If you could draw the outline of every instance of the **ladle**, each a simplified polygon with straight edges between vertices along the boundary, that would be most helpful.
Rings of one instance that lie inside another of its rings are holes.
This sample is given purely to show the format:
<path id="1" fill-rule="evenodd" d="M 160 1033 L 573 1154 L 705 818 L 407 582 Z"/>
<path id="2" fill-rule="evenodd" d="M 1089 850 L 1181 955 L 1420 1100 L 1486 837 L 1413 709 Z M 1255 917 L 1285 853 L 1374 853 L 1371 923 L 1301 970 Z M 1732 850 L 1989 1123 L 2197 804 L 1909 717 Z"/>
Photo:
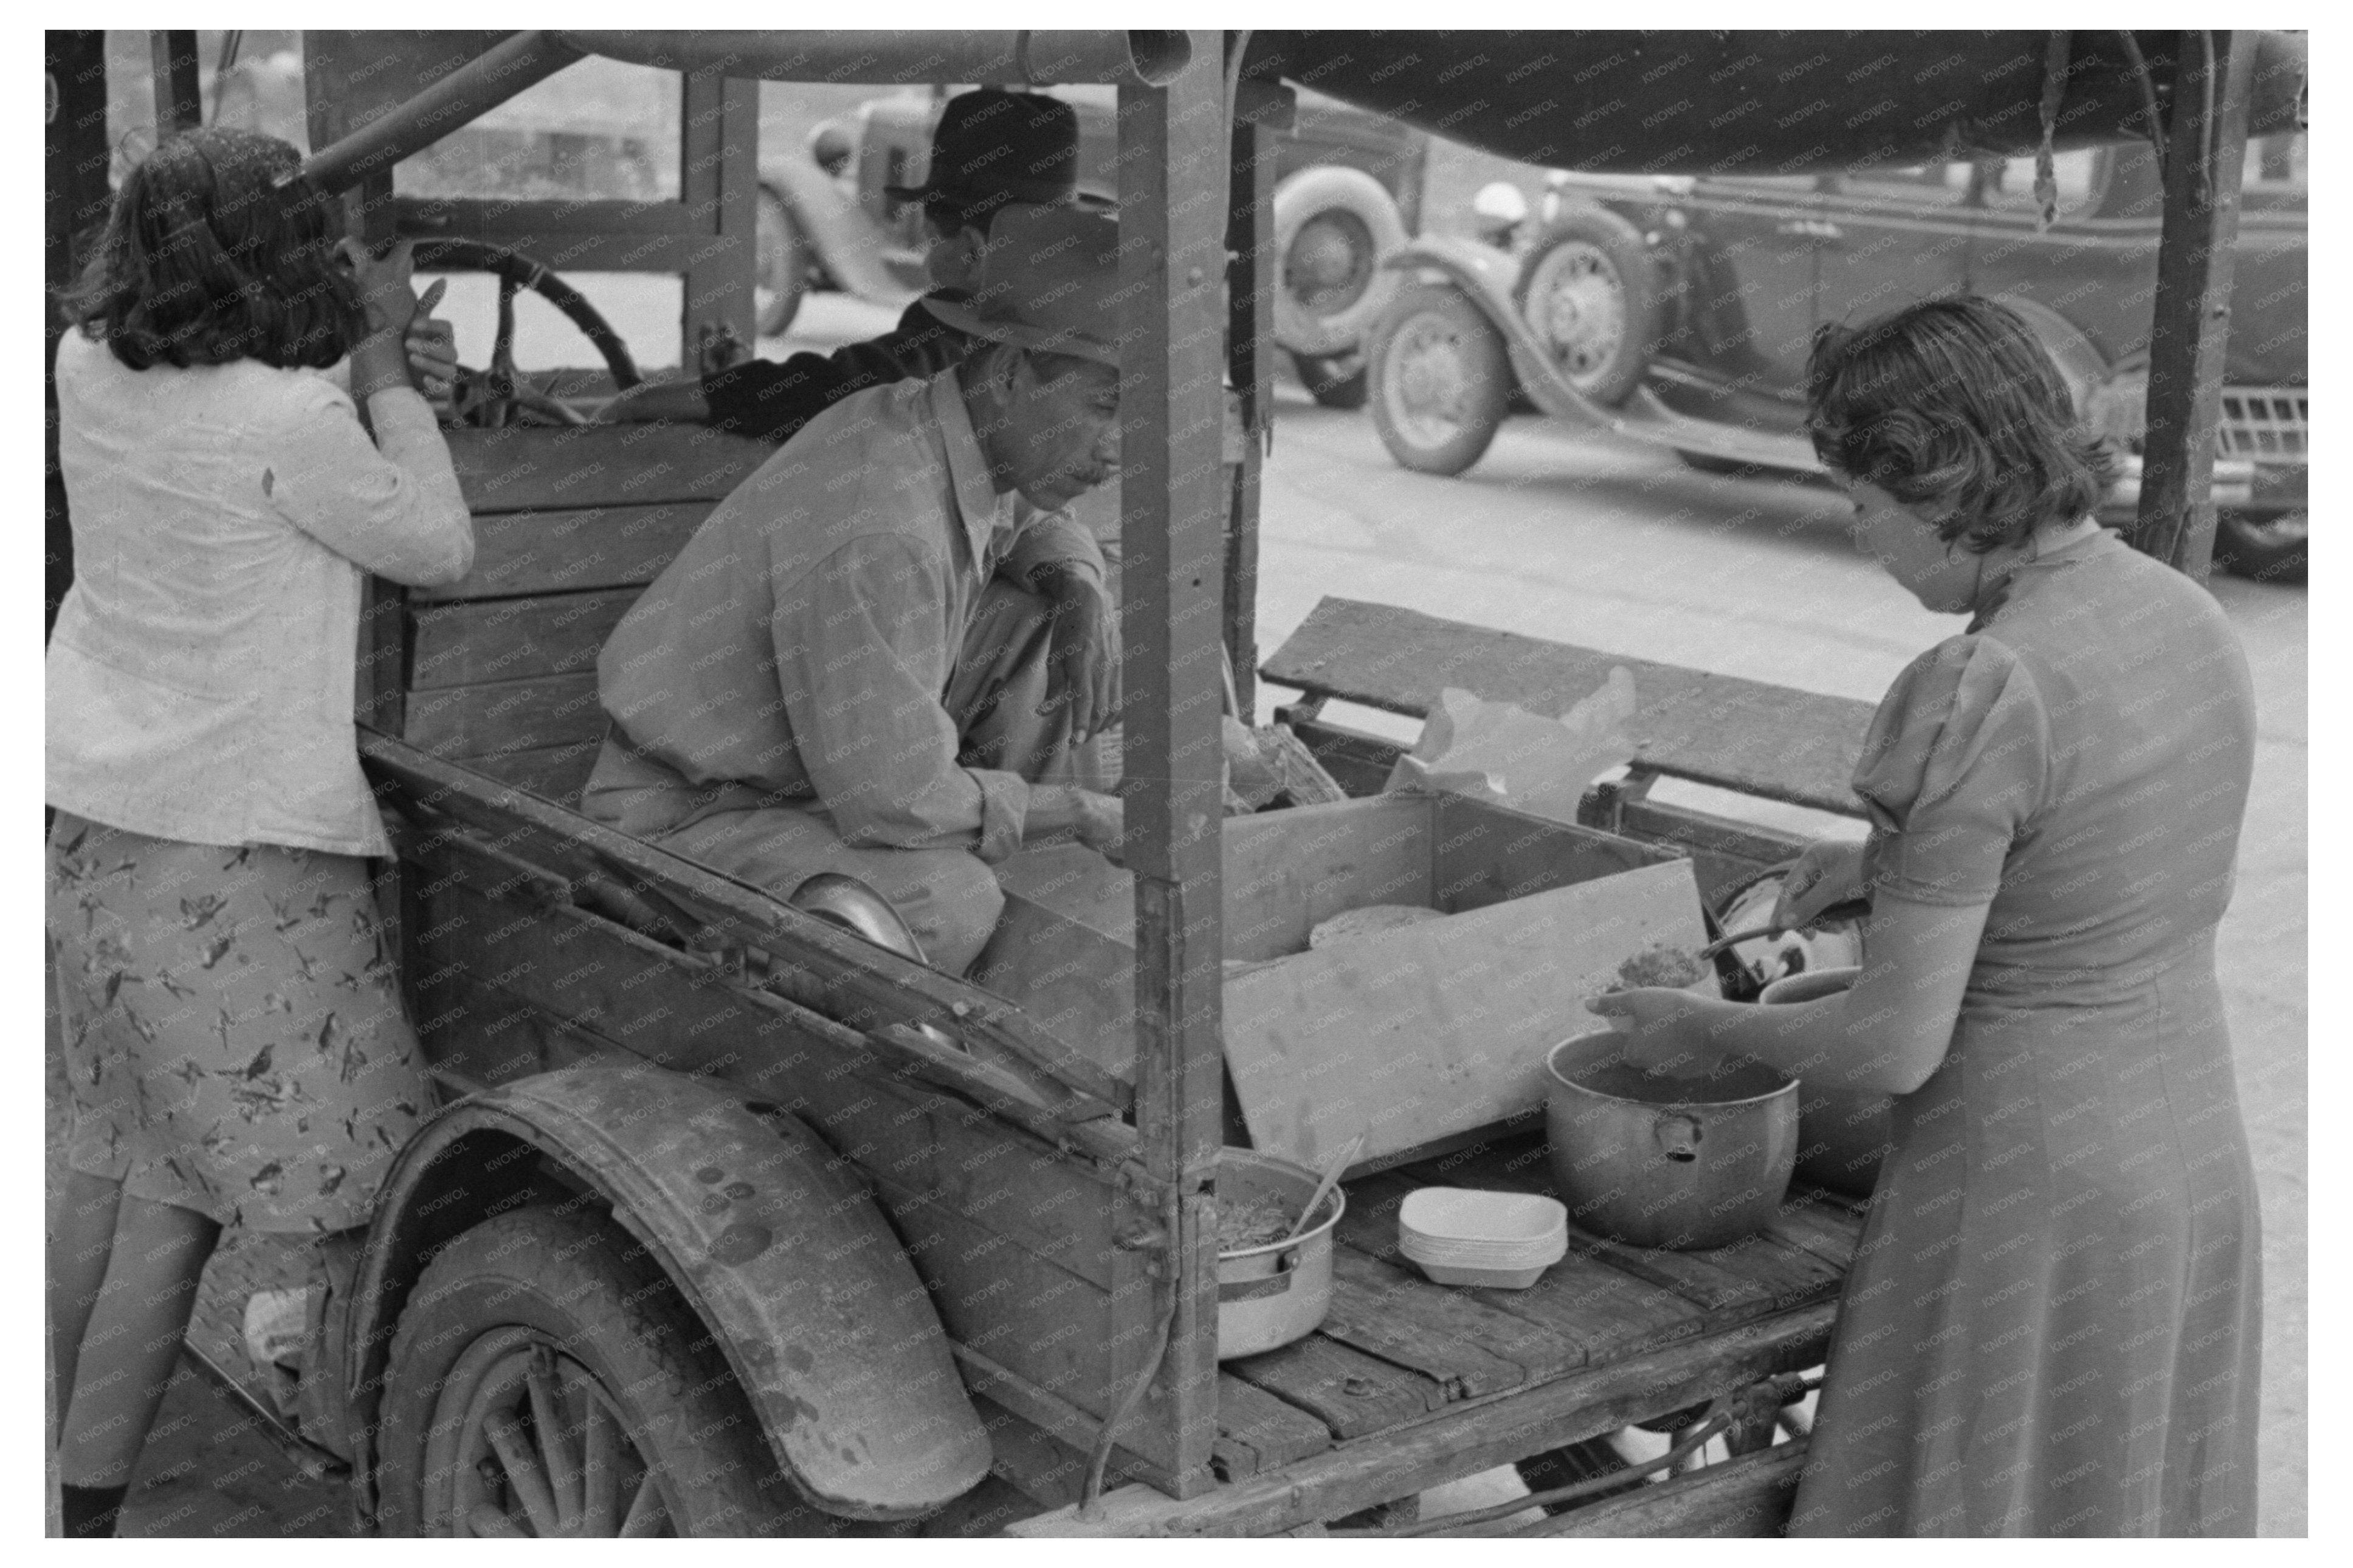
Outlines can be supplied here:
<path id="1" fill-rule="evenodd" d="M 1310 1221 L 1365 1142 L 1366 1134 L 1360 1132 L 1343 1148 L 1328 1167 L 1285 1241 L 1294 1239 L 1309 1227 Z"/>

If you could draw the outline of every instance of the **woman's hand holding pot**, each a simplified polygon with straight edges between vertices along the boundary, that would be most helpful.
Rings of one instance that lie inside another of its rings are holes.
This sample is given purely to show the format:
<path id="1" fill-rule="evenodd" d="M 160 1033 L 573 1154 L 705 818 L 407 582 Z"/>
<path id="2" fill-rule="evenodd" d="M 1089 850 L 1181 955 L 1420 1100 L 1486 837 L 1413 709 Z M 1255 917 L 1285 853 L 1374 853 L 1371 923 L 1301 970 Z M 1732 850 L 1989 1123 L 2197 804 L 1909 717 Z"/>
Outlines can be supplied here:
<path id="1" fill-rule="evenodd" d="M 1622 1059 L 1645 1071 L 1666 1070 L 1687 1074 L 1704 1071 L 1725 1056 L 1709 1034 L 1710 1013 L 1707 1000 L 1691 991 L 1666 987 L 1640 987 L 1609 993 L 1588 999 L 1588 1009 L 1608 1020 L 1611 1027 L 1622 1035 Z"/>
<path id="2" fill-rule="evenodd" d="M 1787 871 L 1771 916 L 1771 929 L 1775 933 L 1808 926 L 1831 907 L 1865 898 L 1862 842 L 1852 840 L 1821 839 L 1810 844 Z"/>

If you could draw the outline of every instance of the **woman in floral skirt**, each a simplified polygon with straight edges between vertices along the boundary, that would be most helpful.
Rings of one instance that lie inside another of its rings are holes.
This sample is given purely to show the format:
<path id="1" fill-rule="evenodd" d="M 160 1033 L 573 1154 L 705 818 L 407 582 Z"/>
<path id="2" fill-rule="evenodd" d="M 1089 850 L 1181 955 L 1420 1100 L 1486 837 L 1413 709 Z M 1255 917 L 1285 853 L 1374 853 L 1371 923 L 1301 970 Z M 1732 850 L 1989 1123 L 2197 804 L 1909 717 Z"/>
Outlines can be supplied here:
<path id="1" fill-rule="evenodd" d="M 108 1535 L 176 1362 L 201 1272 L 225 1226 L 321 1236 L 364 1225 L 391 1157 L 430 1106 L 427 1085 L 377 920 L 368 862 L 390 848 L 356 759 L 351 720 L 363 573 L 422 585 L 455 581 L 471 566 L 471 526 L 431 409 L 411 384 L 407 334 L 417 311 L 405 249 L 380 262 L 332 233 L 332 205 L 299 176 L 294 148 L 258 134 L 210 128 L 167 140 L 126 179 L 57 353 L 59 458 L 71 505 L 77 580 L 63 600 L 47 658 L 47 924 L 70 1086 L 69 1175 L 52 1205 L 47 1281 L 68 1534 Z"/>

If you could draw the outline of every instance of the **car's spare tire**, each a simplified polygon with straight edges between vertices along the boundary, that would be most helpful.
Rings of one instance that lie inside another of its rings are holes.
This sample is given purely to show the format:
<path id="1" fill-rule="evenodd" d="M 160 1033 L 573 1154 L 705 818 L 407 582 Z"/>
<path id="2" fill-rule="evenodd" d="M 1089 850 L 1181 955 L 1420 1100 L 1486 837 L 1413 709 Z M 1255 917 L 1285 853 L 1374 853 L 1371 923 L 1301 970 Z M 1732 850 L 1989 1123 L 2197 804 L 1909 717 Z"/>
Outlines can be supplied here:
<path id="1" fill-rule="evenodd" d="M 1372 420 L 1393 458 L 1407 468 L 1440 475 L 1457 475 L 1475 463 L 1492 442 L 1506 413 L 1514 384 L 1503 336 L 1472 300 L 1451 284 L 1424 283 L 1400 292 L 1376 324 L 1368 354 Z"/>
<path id="2" fill-rule="evenodd" d="M 1296 355 L 1328 358 L 1359 350 L 1399 283 L 1396 274 L 1380 268 L 1380 259 L 1405 243 L 1406 232 L 1393 197 L 1374 177 L 1359 170 L 1337 165 L 1321 165 L 1295 172 L 1279 184 L 1273 195 L 1274 272 L 1274 326 L 1277 343 Z"/>
<path id="3" fill-rule="evenodd" d="M 1662 331 L 1662 302 L 1654 268 L 1641 234 L 1621 216 L 1600 207 L 1571 206 L 1552 221 L 1530 253 L 1515 293 L 1522 318 L 1556 368 L 1583 396 L 1608 406 L 1621 403 L 1640 383 Z"/>

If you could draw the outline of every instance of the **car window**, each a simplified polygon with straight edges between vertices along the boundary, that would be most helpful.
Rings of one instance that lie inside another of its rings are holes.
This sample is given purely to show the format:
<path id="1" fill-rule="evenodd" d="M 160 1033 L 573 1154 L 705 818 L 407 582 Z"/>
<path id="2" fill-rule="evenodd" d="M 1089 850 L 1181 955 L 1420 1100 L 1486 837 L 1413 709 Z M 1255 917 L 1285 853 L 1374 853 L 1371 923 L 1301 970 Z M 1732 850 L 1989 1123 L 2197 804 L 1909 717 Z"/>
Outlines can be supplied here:
<path id="1" fill-rule="evenodd" d="M 2246 148 L 2242 188 L 2252 192 L 2304 195 L 2307 189 L 2307 153 L 2306 133 L 2298 132 L 2250 140 Z"/>
<path id="2" fill-rule="evenodd" d="M 307 154 L 309 149 L 302 74 L 302 42 L 300 31 L 206 30 L 195 32 L 198 76 L 205 123 L 260 132 L 284 140 Z M 138 30 L 108 30 L 105 37 L 108 129 L 112 155 L 109 177 L 114 184 L 153 148 L 155 112 L 153 70 L 148 33 Z"/>
<path id="3" fill-rule="evenodd" d="M 1981 189 L 1981 201 L 1990 208 L 2034 211 L 2040 205 L 2034 192 L 2036 156 L 2029 154 L 2010 157 L 1988 164 L 1989 174 Z M 2098 149 L 2085 148 L 2056 153 L 2052 161 L 2059 211 L 2071 212 L 2087 206 L 2094 195 L 2101 162 Z"/>
<path id="4" fill-rule="evenodd" d="M 1970 168 L 1968 163 L 1936 163 L 1873 166 L 1847 171 L 1836 177 L 1836 188 L 1841 195 L 1897 200 L 1926 205 L 1960 205 L 1967 198 Z"/>
<path id="5" fill-rule="evenodd" d="M 577 61 L 395 167 L 394 192 L 406 197 L 670 201 L 679 200 L 681 161 L 681 78 L 674 72 L 600 58 Z"/>

